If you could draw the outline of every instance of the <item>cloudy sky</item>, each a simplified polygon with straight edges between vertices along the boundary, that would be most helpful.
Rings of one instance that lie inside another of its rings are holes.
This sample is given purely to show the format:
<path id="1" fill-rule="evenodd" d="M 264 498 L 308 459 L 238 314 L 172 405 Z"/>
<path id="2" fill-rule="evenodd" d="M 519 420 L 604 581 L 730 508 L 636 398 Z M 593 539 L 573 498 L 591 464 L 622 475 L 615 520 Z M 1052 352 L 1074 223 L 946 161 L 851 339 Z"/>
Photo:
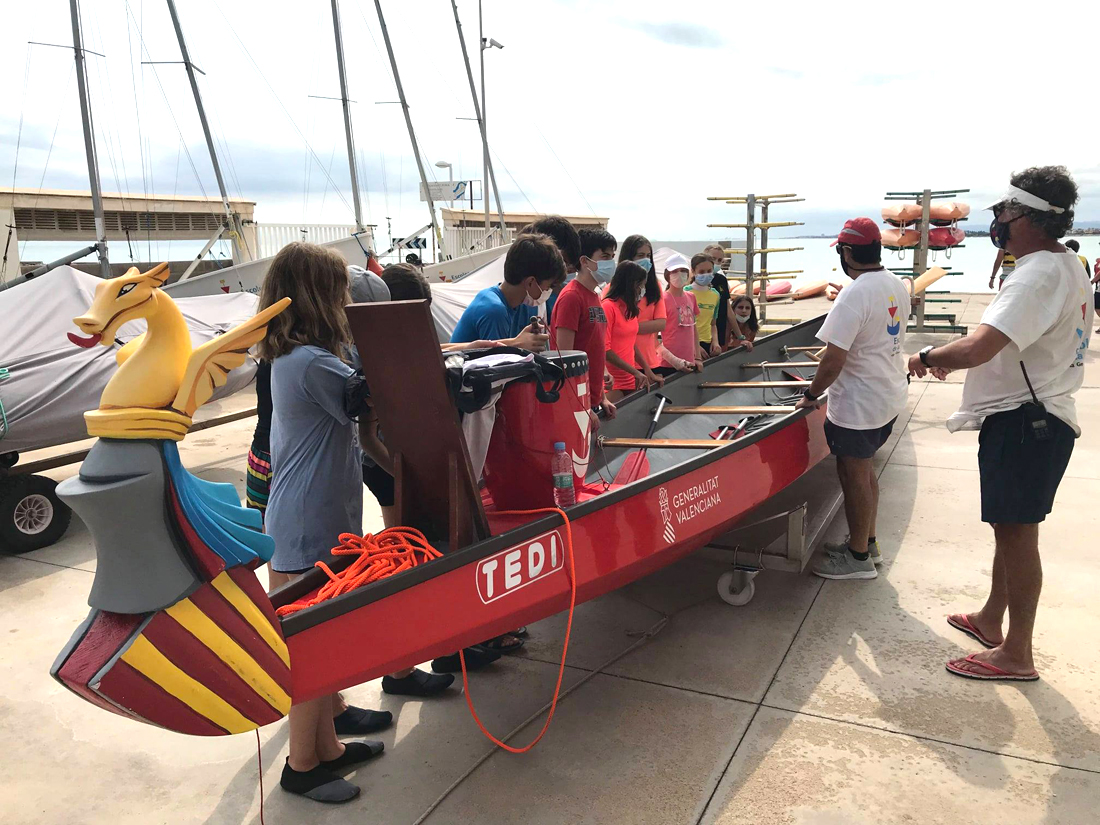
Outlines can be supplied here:
<path id="1" fill-rule="evenodd" d="M 910 4 L 799 1 L 776 3 L 622 0 L 484 0 L 485 32 L 506 47 L 486 53 L 490 138 L 505 209 L 607 215 L 620 238 L 635 231 L 666 240 L 722 236 L 706 223 L 738 220 L 735 207 L 706 202 L 708 194 L 798 192 L 808 200 L 782 213 L 807 220 L 807 232 L 827 232 L 849 213 L 876 213 L 886 190 L 970 188 L 975 205 L 1000 191 L 1012 171 L 1034 164 L 1065 163 L 1082 186 L 1078 220 L 1100 220 L 1100 120 L 1096 100 L 1097 59 L 1090 34 L 1100 21 L 1097 2 Z M 339 96 L 329 0 L 177 0 L 233 195 L 257 201 L 258 221 L 352 223 L 340 104 L 308 95 Z M 107 57 L 90 57 L 90 79 L 104 190 L 214 195 L 217 188 L 181 65 L 142 66 L 140 61 L 181 59 L 165 4 L 159 0 L 84 0 L 85 46 Z M 0 186 L 86 189 L 87 181 L 71 52 L 26 43 L 72 44 L 66 0 L 38 0 L 8 8 L 0 35 L 0 75 L 6 79 L 0 116 Z M 451 161 L 459 178 L 481 178 L 480 144 L 472 106 L 448 0 L 382 0 L 428 173 L 446 180 L 434 161 Z M 428 221 L 417 191 L 417 174 L 399 106 L 372 0 L 341 0 L 349 79 L 367 220 L 402 235 Z M 459 2 L 476 72 L 477 4 Z"/>

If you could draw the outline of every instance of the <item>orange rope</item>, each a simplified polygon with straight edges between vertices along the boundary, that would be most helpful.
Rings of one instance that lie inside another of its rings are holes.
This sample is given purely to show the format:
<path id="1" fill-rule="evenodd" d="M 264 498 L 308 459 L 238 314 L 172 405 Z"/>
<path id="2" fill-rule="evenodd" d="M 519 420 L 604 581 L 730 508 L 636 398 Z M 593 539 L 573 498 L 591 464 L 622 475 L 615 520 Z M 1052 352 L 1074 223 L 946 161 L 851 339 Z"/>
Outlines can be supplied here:
<path id="1" fill-rule="evenodd" d="M 570 600 L 568 616 L 559 671 L 549 712 L 542 728 L 536 737 L 527 745 L 521 748 L 512 747 L 495 737 L 486 728 L 478 716 L 471 697 L 464 651 L 459 651 L 462 672 L 464 692 L 468 707 L 475 722 L 482 733 L 497 746 L 511 753 L 520 754 L 530 751 L 546 733 L 553 718 L 560 693 L 576 601 L 576 583 L 575 566 L 570 521 L 564 511 L 556 507 L 531 510 L 515 511 L 499 511 L 496 515 L 535 515 L 549 513 L 557 513 L 563 519 L 566 537 L 566 555 L 568 559 L 568 572 L 570 587 Z"/>
<path id="2" fill-rule="evenodd" d="M 367 534 L 361 537 L 347 532 L 339 536 L 340 546 L 332 549 L 333 556 L 354 555 L 359 556 L 349 567 L 339 573 L 334 573 L 328 565 L 319 561 L 314 565 L 325 572 L 329 579 L 313 598 L 282 606 L 276 610 L 278 616 L 286 616 L 333 598 L 362 586 L 404 571 L 423 563 L 441 557 L 441 553 L 432 546 L 420 531 L 405 527 L 387 528 L 377 535 Z"/>

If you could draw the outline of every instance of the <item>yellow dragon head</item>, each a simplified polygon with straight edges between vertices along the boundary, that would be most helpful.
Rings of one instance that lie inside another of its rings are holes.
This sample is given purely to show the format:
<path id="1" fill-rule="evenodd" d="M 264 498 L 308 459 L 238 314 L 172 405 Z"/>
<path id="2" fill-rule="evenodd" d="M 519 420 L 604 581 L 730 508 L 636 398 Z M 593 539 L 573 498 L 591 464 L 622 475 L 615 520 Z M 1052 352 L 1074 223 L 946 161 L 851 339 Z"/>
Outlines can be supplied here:
<path id="1" fill-rule="evenodd" d="M 145 273 L 139 273 L 136 267 L 132 267 L 122 276 L 101 282 L 97 285 L 92 305 L 85 314 L 73 319 L 74 323 L 87 338 L 70 332 L 68 337 L 77 346 L 90 348 L 98 344 L 109 346 L 113 345 L 118 329 L 125 323 L 142 317 L 148 318 L 156 314 L 159 291 L 170 275 L 168 263 L 161 263 Z"/>

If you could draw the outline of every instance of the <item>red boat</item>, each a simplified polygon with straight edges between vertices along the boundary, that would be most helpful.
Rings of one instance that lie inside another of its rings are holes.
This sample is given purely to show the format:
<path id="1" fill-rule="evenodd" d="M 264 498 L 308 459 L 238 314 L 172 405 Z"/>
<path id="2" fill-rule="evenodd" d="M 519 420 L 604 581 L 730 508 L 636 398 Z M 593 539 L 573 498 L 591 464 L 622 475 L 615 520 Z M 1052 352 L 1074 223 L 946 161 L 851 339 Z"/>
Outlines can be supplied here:
<path id="1" fill-rule="evenodd" d="M 362 360 L 382 428 L 395 459 L 399 522 L 422 530 L 441 557 L 305 608 L 329 577 L 317 568 L 273 593 L 269 604 L 250 568 L 256 563 L 229 559 L 206 539 L 192 499 L 183 498 L 188 484 L 171 465 L 166 489 L 168 532 L 194 573 L 195 583 L 180 601 L 160 610 L 138 603 L 130 615 L 93 604 L 92 614 L 55 663 L 53 673 L 65 686 L 106 709 L 181 732 L 201 734 L 234 733 L 267 723 L 284 715 L 287 701 L 303 702 L 441 656 L 569 608 L 572 575 L 579 604 L 660 569 L 707 544 L 804 474 L 829 453 L 823 431 L 824 410 L 794 410 L 793 404 L 815 368 L 815 337 L 821 317 L 759 340 L 753 352 L 736 350 L 708 361 L 702 374 L 680 374 L 666 382 L 660 395 L 637 392 L 620 403 L 618 416 L 590 432 L 583 353 L 549 353 L 558 380 L 542 375 L 507 383 L 489 416 L 493 431 L 485 454 L 484 489 L 480 489 L 456 406 L 467 402 L 444 377 L 463 370 L 440 356 L 425 301 L 351 306 L 348 311 L 359 352 L 387 354 Z M 572 454 L 579 502 L 566 510 L 568 525 L 552 508 L 550 462 L 553 441 L 566 441 Z M 107 592 L 108 583 L 98 581 L 111 566 L 100 564 L 92 594 Z M 297 604 L 301 609 L 279 618 L 272 609 Z M 140 570 L 125 587 L 142 587 Z M 105 541 L 92 526 L 101 557 Z M 337 571 L 351 560 L 340 557 L 331 566 Z M 205 636 L 178 630 L 206 627 Z"/>

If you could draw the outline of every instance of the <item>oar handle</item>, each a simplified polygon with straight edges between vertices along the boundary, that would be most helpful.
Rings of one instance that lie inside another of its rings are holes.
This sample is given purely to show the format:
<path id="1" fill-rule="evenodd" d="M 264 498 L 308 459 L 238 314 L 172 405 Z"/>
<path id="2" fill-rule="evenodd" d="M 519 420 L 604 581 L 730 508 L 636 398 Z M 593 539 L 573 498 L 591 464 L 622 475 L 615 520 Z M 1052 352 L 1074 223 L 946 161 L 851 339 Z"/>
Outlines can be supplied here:
<path id="1" fill-rule="evenodd" d="M 658 425 L 659 420 L 665 406 L 670 401 L 663 393 L 656 393 L 656 396 L 659 400 L 652 420 L 647 433 L 647 438 L 652 438 Z"/>

